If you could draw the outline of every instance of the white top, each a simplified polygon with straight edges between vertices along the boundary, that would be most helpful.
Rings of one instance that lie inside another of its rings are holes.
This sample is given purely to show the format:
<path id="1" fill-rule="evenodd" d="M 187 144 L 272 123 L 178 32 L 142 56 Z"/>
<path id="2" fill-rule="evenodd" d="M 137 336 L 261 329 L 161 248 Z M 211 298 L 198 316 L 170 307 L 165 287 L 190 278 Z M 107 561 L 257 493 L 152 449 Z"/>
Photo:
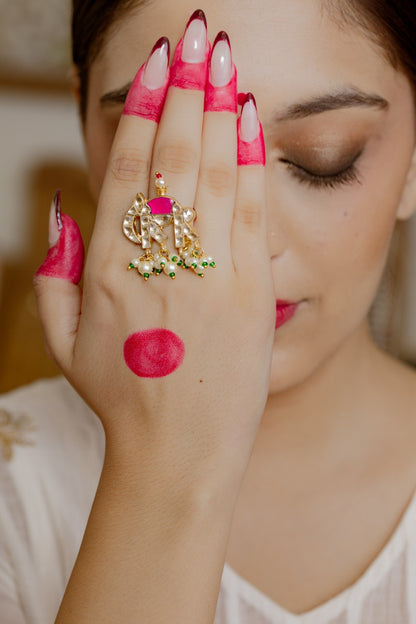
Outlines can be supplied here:
<path id="1" fill-rule="evenodd" d="M 49 624 L 53 623 L 79 548 L 99 478 L 103 459 L 104 437 L 101 423 L 63 378 L 39 382 L 0 397 L 0 624 Z M 225 564 L 214 624 L 416 624 L 416 492 L 395 531 L 385 547 L 358 581 L 328 602 L 302 615 L 291 614 L 237 574 L 229 565 Z"/>

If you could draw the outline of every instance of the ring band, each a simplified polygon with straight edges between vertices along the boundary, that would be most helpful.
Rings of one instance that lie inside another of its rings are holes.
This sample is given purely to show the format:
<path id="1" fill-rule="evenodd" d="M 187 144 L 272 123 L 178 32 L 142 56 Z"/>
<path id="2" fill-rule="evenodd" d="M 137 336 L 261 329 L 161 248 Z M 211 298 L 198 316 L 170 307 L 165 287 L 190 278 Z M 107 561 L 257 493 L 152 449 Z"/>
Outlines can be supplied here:
<path id="1" fill-rule="evenodd" d="M 206 254 L 200 245 L 198 232 L 192 227 L 197 214 L 193 208 L 185 208 L 173 198 L 167 195 L 167 186 L 161 174 L 156 171 L 155 180 L 156 198 L 149 200 L 142 193 L 138 193 L 123 219 L 123 233 L 131 241 L 141 247 L 143 253 L 131 261 L 127 268 L 129 270 L 136 269 L 146 282 L 152 275 L 159 275 L 163 272 L 174 280 L 178 268 L 190 269 L 200 277 L 204 277 L 204 273 L 207 268 L 216 266 L 213 258 Z M 169 238 L 166 228 L 173 227 L 173 242 L 176 250 L 172 255 L 166 245 Z M 153 242 L 159 245 L 158 251 L 153 253 Z"/>

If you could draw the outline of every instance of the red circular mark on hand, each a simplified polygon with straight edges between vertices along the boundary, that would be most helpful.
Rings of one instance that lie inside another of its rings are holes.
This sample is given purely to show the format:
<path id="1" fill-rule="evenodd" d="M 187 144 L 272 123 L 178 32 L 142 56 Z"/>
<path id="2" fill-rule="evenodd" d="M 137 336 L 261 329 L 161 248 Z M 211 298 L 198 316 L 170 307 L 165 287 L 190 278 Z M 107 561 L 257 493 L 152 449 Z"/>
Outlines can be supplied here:
<path id="1" fill-rule="evenodd" d="M 139 377 L 155 378 L 167 376 L 176 370 L 181 364 L 184 358 L 185 352 L 185 347 L 183 342 L 178 335 L 169 330 L 161 328 L 156 328 L 137 332 L 129 336 L 124 345 L 124 356 L 127 366 Z"/>

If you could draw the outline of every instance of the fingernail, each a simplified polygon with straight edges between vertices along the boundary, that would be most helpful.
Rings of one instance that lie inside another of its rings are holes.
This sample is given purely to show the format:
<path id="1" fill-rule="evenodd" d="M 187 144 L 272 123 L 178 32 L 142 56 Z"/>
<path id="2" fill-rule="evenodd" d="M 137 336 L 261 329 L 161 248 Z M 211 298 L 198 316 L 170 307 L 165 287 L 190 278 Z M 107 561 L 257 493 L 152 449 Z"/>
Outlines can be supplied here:
<path id="1" fill-rule="evenodd" d="M 208 66 L 208 60 L 210 49 L 210 44 L 207 37 L 206 20 L 203 10 L 197 10 L 192 14 L 185 31 L 184 37 L 179 41 L 174 53 L 173 60 L 170 72 L 170 85 L 176 87 L 183 89 L 205 91 L 207 82 Z"/>
<path id="2" fill-rule="evenodd" d="M 62 223 L 61 210 L 61 191 L 57 190 L 53 199 L 50 210 L 49 219 L 49 234 L 48 238 L 49 246 L 52 247 L 58 242 L 63 225 Z"/>
<path id="3" fill-rule="evenodd" d="M 165 84 L 168 65 L 170 48 L 169 41 L 166 37 L 161 37 L 154 46 L 144 69 L 143 76 L 143 84 L 150 90 L 155 90 L 161 88 Z"/>
<path id="4" fill-rule="evenodd" d="M 231 81 L 233 70 L 230 42 L 226 32 L 222 31 L 216 36 L 211 56 L 210 65 L 210 82 L 215 87 L 222 87 L 227 85 Z"/>
<path id="5" fill-rule="evenodd" d="M 141 66 L 134 79 L 127 96 L 123 111 L 123 115 L 131 115 L 140 117 L 158 123 L 160 120 L 169 83 L 170 74 L 169 63 L 169 40 L 165 37 L 161 37 L 157 42 L 153 48 L 146 63 Z"/>
<path id="6" fill-rule="evenodd" d="M 207 39 L 207 26 L 205 14 L 202 10 L 198 10 L 193 13 L 188 22 L 183 39 L 183 43 L 181 59 L 186 63 L 197 64 L 202 63 L 205 59 Z"/>
<path id="7" fill-rule="evenodd" d="M 245 98 L 240 118 L 237 123 L 238 145 L 238 165 L 259 165 L 264 166 L 266 161 L 264 138 L 261 124 L 258 117 L 257 109 L 254 97 L 251 93 L 247 93 Z"/>
<path id="8" fill-rule="evenodd" d="M 260 126 L 258 118 L 257 109 L 254 97 L 250 92 L 246 95 L 241 114 L 240 136 L 243 141 L 249 143 L 253 142 L 259 135 Z"/>
<path id="9" fill-rule="evenodd" d="M 206 85 L 204 110 L 207 112 L 228 112 L 237 113 L 237 72 L 232 60 L 231 47 L 228 35 L 222 30 L 215 39 L 210 60 L 209 78 Z"/>
<path id="10" fill-rule="evenodd" d="M 75 221 L 67 215 L 61 213 L 61 204 L 60 191 L 57 191 L 53 200 L 50 212 L 49 225 L 49 249 L 46 258 L 36 272 L 36 275 L 59 278 L 64 279 L 76 284 L 80 281 L 82 273 L 84 257 L 84 249 L 81 235 L 78 227 Z"/>

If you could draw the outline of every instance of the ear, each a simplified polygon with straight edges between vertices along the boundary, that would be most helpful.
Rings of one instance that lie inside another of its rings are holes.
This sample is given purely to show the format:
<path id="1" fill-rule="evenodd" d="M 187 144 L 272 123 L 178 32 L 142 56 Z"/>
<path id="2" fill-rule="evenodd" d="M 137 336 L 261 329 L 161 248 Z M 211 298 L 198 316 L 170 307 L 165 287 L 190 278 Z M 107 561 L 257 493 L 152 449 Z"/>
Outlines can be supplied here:
<path id="1" fill-rule="evenodd" d="M 415 149 L 405 183 L 397 213 L 397 219 L 402 220 L 406 220 L 412 216 L 416 209 L 416 149 Z"/>

